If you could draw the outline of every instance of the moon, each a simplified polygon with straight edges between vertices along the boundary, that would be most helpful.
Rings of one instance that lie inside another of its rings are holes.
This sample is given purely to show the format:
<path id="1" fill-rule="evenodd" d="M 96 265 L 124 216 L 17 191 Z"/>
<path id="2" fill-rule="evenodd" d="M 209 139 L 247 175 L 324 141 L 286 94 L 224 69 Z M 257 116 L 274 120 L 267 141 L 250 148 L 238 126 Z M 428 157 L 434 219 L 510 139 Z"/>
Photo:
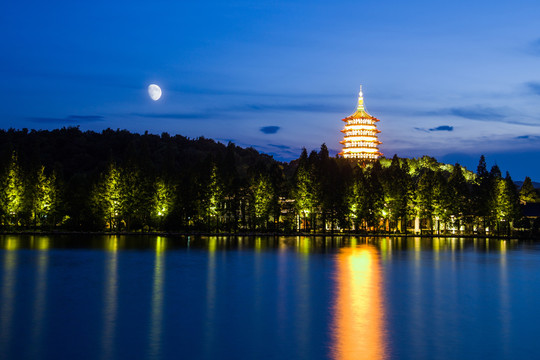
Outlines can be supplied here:
<path id="1" fill-rule="evenodd" d="M 162 94 L 162 90 L 161 89 L 158 85 L 154 84 L 150 84 L 148 87 L 148 92 L 151 99 L 155 101 L 159 100 Z"/>

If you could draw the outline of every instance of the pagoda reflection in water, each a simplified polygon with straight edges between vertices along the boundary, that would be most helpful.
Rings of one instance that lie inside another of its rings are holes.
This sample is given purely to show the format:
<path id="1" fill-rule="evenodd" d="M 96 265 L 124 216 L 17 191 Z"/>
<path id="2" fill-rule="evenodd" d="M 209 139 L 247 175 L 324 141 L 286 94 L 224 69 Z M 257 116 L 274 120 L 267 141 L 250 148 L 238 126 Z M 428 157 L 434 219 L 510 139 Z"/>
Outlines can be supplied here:
<path id="1" fill-rule="evenodd" d="M 337 267 L 335 277 L 336 284 L 332 332 L 333 334 L 332 359 L 387 359 L 383 287 L 379 256 L 377 248 L 371 245 L 361 245 L 357 247 L 341 248 L 337 256 Z"/>

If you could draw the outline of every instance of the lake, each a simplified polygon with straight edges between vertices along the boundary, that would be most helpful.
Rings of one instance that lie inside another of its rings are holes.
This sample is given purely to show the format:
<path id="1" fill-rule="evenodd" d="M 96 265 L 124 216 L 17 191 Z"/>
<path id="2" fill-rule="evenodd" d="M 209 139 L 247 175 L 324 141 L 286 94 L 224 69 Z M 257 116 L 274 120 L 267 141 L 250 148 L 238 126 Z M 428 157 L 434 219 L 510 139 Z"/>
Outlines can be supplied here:
<path id="1" fill-rule="evenodd" d="M 444 238 L 282 237 L 192 237 L 62 235 L 58 236 L 2 235 L 0 239 L 0 359 L 144 359 L 167 358 L 190 359 L 490 359 L 530 358 L 540 356 L 540 247 L 538 243 L 513 240 Z"/>

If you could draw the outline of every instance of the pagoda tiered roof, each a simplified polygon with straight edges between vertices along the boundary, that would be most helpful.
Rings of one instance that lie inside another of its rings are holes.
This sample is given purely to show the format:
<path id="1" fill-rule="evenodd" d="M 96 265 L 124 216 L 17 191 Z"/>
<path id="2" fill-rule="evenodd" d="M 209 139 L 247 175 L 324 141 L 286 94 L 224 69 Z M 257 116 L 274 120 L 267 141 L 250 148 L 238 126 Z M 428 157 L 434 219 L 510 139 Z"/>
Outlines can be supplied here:
<path id="1" fill-rule="evenodd" d="M 369 114 L 364 108 L 361 109 L 358 109 L 351 115 L 342 119 L 342 121 L 347 122 L 350 120 L 355 119 L 367 119 L 371 120 L 375 122 L 381 121 L 377 118 Z"/>

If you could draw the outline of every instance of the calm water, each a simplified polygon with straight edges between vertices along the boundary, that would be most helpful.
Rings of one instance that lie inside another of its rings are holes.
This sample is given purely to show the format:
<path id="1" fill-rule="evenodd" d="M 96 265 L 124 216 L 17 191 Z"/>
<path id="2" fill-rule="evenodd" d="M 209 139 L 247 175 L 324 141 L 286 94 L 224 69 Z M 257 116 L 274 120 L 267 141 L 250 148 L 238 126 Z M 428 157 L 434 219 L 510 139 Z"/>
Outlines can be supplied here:
<path id="1" fill-rule="evenodd" d="M 354 238 L 260 237 L 182 237 L 74 236 L 0 236 L 0 359 L 143 359 L 147 358 L 210 359 L 488 359 L 532 358 L 540 356 L 540 246 L 534 243 L 478 239 Z"/>

